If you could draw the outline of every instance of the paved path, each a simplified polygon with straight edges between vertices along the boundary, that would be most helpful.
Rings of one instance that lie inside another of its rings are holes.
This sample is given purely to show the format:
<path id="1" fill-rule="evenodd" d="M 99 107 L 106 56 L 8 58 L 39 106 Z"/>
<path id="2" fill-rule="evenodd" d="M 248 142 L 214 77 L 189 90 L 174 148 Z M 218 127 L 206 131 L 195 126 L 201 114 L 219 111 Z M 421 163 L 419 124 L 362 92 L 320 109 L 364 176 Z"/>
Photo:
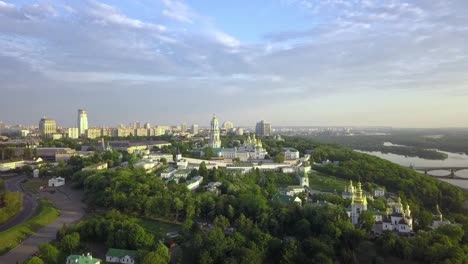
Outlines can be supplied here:
<path id="1" fill-rule="evenodd" d="M 29 193 L 25 193 L 21 187 L 21 182 L 28 178 L 24 176 L 15 177 L 7 180 L 5 183 L 6 190 L 10 192 L 22 192 L 23 194 L 23 207 L 21 211 L 2 225 L 0 225 L 0 232 L 8 229 L 22 223 L 23 222 L 32 216 L 37 206 L 37 202 Z"/>
<path id="2" fill-rule="evenodd" d="M 45 197 L 52 201 L 61 212 L 60 216 L 52 223 L 44 227 L 21 243 L 21 244 L 4 255 L 0 257 L 0 264 L 15 264 L 18 260 L 21 264 L 30 256 L 36 252 L 39 245 L 54 240 L 57 232 L 64 224 L 69 225 L 79 220 L 84 214 L 83 205 L 81 201 L 82 193 L 64 186 L 59 188 L 64 192 L 57 191 L 55 194 L 45 193 L 41 193 L 41 197 Z"/>

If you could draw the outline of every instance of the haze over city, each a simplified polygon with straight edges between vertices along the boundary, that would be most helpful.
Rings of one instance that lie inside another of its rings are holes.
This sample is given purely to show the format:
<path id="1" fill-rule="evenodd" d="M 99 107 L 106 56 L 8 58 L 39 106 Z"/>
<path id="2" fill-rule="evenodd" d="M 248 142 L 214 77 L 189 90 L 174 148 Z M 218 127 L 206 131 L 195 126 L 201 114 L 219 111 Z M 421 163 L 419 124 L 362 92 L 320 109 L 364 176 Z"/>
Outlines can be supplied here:
<path id="1" fill-rule="evenodd" d="M 0 120 L 10 123 L 36 124 L 43 115 L 55 119 L 60 125 L 69 126 L 76 122 L 76 108 L 88 109 L 90 125 L 114 125 L 136 121 L 167 124 L 194 123 L 206 126 L 212 114 L 217 113 L 221 120 L 230 120 L 240 125 L 252 125 L 263 118 L 275 125 L 337 125 L 415 127 L 468 127 L 468 82 L 466 72 L 468 64 L 468 1 L 389 1 L 367 0 L 347 1 L 289 0 L 267 1 L 97 1 L 0 1 Z"/>

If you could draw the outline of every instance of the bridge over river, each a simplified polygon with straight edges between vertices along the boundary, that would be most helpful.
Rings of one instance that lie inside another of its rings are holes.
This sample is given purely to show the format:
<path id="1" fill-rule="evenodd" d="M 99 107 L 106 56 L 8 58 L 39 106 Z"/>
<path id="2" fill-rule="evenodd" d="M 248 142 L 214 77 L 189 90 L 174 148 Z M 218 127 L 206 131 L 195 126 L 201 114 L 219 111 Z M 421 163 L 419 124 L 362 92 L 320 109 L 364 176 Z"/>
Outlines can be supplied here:
<path id="1" fill-rule="evenodd" d="M 458 175 L 454 174 L 458 171 L 464 170 L 468 170 L 468 166 L 464 167 L 458 166 L 450 166 L 430 167 L 417 167 L 411 166 L 409 167 L 415 170 L 424 172 L 424 174 L 430 175 L 434 177 L 440 178 L 455 179 L 468 180 L 468 178 L 456 176 Z M 450 174 L 443 176 L 437 176 L 429 174 L 429 172 L 434 171 L 439 171 L 441 170 L 446 171 Z"/>

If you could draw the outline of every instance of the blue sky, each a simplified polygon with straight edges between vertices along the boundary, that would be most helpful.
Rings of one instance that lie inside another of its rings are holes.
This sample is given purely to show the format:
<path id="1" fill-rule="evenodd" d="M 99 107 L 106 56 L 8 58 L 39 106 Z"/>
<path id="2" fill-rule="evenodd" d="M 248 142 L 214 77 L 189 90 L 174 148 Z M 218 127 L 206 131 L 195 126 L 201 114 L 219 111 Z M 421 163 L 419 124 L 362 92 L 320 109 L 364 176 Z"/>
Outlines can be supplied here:
<path id="1" fill-rule="evenodd" d="M 222 120 L 230 120 L 239 125 L 253 125 L 257 120 L 266 119 L 275 125 L 385 125 L 401 127 L 468 127 L 468 44 L 468 2 L 463 0 L 338 0 L 200 1 L 165 0 L 105 1 L 90 0 L 84 1 L 48 0 L 30 1 L 0 1 L 0 120 L 12 123 L 36 123 L 43 116 L 54 118 L 63 126 L 73 125 L 78 107 L 88 109 L 91 124 L 97 126 L 141 121 L 162 124 L 196 123 L 207 125 L 213 112 Z"/>

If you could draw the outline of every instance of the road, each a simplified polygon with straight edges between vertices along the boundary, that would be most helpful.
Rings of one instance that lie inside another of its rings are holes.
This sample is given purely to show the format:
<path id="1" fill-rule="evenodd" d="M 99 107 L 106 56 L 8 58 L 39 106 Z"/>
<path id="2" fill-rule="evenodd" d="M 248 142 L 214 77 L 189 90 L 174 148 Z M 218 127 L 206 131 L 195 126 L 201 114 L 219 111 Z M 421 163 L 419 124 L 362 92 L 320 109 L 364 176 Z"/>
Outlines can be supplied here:
<path id="1" fill-rule="evenodd" d="M 40 194 L 40 196 L 51 200 L 60 211 L 60 216 L 52 223 L 40 229 L 34 234 L 28 238 L 15 248 L 4 255 L 0 257 L 0 264 L 22 263 L 38 250 L 38 246 L 51 241 L 55 239 L 57 231 L 65 224 L 68 226 L 71 224 L 76 222 L 81 219 L 84 214 L 84 206 L 81 201 L 82 196 L 82 192 L 72 189 L 67 186 L 63 186 L 56 189 L 60 190 L 53 194 L 46 192 Z"/>
<path id="2" fill-rule="evenodd" d="M 22 223 L 33 215 L 37 205 L 36 199 L 35 199 L 28 193 L 24 193 L 20 185 L 23 180 L 27 178 L 27 177 L 23 175 L 9 179 L 5 181 L 5 187 L 7 191 L 14 192 L 23 192 L 23 207 L 21 211 L 16 215 L 0 226 L 0 232 L 1 232 Z"/>

